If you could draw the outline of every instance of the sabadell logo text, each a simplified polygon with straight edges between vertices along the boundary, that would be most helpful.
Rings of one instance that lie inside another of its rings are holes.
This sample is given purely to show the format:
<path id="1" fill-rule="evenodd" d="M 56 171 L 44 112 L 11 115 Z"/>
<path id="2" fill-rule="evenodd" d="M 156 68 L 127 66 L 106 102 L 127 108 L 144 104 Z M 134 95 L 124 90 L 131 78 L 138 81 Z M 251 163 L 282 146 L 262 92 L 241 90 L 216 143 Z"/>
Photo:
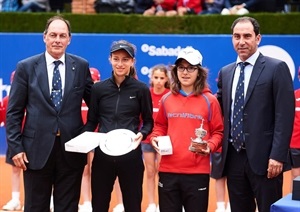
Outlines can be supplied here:
<path id="1" fill-rule="evenodd" d="M 167 47 L 163 45 L 159 47 L 152 45 L 147 44 L 143 44 L 141 47 L 142 52 L 147 53 L 148 53 L 149 56 L 177 56 L 179 52 L 182 48 L 181 46 L 177 46 L 176 48 L 167 48 Z"/>

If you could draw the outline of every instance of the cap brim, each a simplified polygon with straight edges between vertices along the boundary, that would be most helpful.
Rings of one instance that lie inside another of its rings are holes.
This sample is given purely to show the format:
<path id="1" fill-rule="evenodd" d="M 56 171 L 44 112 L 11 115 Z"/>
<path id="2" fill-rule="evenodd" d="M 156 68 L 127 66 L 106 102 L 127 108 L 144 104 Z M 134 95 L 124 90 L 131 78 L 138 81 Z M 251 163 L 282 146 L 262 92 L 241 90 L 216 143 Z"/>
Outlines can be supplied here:
<path id="1" fill-rule="evenodd" d="M 111 51 L 110 51 L 111 53 L 115 52 L 119 50 L 125 50 L 133 59 L 134 57 L 134 52 L 133 48 L 125 44 L 116 44 L 111 47 Z"/>
<path id="2" fill-rule="evenodd" d="M 176 65 L 179 61 L 180 60 L 184 59 L 185 60 L 192 65 L 200 65 L 201 67 L 201 64 L 197 61 L 191 60 L 193 59 L 189 59 L 182 57 L 181 57 L 177 58 L 177 60 L 175 62 Z"/>

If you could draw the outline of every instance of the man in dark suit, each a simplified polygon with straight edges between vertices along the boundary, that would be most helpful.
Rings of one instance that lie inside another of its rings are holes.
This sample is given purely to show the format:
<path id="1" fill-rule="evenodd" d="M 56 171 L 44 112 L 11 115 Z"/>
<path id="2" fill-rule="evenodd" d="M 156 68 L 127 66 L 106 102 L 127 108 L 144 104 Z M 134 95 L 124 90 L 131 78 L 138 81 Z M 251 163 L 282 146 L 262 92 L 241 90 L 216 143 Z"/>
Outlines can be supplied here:
<path id="1" fill-rule="evenodd" d="M 270 212 L 270 205 L 282 197 L 283 173 L 287 162 L 289 145 L 293 127 L 294 111 L 294 102 L 292 78 L 288 67 L 285 62 L 262 55 L 258 50 L 258 46 L 261 40 L 260 29 L 259 23 L 255 19 L 248 17 L 240 17 L 234 21 L 231 27 L 232 33 L 232 41 L 234 48 L 238 55 L 237 61 L 222 68 L 219 73 L 217 96 L 222 108 L 224 116 L 224 134 L 222 150 L 222 168 L 223 174 L 227 176 L 227 183 L 229 194 L 230 204 L 232 212 L 255 212 L 257 202 L 258 212 Z M 240 62 L 246 62 L 244 72 L 244 80 L 242 81 L 244 90 L 241 97 L 244 102 L 240 108 L 241 116 L 240 125 L 236 124 L 237 128 L 232 127 L 235 123 L 236 117 L 232 115 L 235 108 L 235 93 L 238 89 L 238 81 L 242 66 L 239 65 Z M 236 129 L 241 129 L 240 135 L 235 136 Z"/>
<path id="2" fill-rule="evenodd" d="M 54 16 L 47 21 L 43 37 L 46 46 L 46 50 L 43 54 L 36 55 L 21 61 L 17 65 L 13 82 L 11 88 L 7 112 L 7 124 L 6 128 L 9 152 L 14 164 L 24 170 L 25 212 L 40 212 L 49 211 L 50 199 L 52 189 L 53 187 L 54 208 L 55 212 L 77 212 L 80 195 L 81 178 L 84 166 L 86 163 L 86 154 L 73 153 L 65 151 L 64 145 L 67 141 L 80 134 L 83 124 L 81 113 L 81 103 L 83 98 L 89 105 L 90 91 L 93 83 L 91 78 L 88 61 L 80 57 L 66 53 L 66 48 L 70 44 L 71 38 L 70 25 L 68 21 L 59 16 Z M 54 91 L 62 95 L 58 103 L 53 102 L 52 94 Z M 53 76 L 57 74 L 54 69 L 58 70 L 60 76 L 52 83 Z M 22 128 L 22 121 L 26 111 L 26 114 L 23 131 Z M 60 61 L 58 66 L 56 61 Z M 60 85 L 58 89 L 58 80 Z"/>

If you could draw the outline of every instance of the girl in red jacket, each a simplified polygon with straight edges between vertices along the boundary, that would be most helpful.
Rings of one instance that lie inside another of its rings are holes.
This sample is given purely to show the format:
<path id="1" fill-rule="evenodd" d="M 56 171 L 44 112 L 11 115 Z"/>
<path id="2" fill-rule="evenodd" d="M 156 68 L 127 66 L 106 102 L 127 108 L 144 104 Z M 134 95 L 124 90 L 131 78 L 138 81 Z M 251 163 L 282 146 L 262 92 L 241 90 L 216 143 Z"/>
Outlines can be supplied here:
<path id="1" fill-rule="evenodd" d="M 158 184 L 159 198 L 159 207 L 161 212 L 176 211 L 181 211 L 182 205 L 186 212 L 206 212 L 208 207 L 210 168 L 210 153 L 216 151 L 221 145 L 223 133 L 223 122 L 221 110 L 218 101 L 208 88 L 207 79 L 207 70 L 202 67 L 202 56 L 199 51 L 191 47 L 187 47 L 179 52 L 175 65 L 171 71 L 172 78 L 171 91 L 162 98 L 161 103 L 150 139 L 154 148 L 159 151 L 159 136 L 169 136 L 172 144 L 173 152 L 171 155 L 162 155 L 159 167 L 159 180 Z M 197 141 L 203 140 L 202 145 Z M 199 132 L 205 132 L 201 136 Z M 193 148 L 190 147 L 193 143 Z"/>

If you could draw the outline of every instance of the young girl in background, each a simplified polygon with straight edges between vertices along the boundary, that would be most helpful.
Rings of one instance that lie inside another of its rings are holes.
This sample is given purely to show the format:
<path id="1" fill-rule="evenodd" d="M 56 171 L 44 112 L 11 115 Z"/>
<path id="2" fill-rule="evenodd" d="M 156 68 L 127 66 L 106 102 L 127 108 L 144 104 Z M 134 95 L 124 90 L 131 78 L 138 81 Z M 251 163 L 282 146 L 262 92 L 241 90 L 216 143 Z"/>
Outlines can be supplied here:
<path id="1" fill-rule="evenodd" d="M 155 150 L 152 146 L 150 141 L 148 136 L 142 143 L 142 148 L 145 166 L 146 166 L 147 187 L 148 201 L 149 204 L 145 212 L 156 212 L 155 195 L 156 186 L 155 181 L 157 173 L 157 170 L 160 159 L 159 154 L 157 154 Z M 169 80 L 167 67 L 164 65 L 155 65 L 152 69 L 150 80 L 150 90 L 152 99 L 153 109 L 153 119 L 155 119 L 159 108 L 161 97 L 168 92 L 169 92 L 170 84 Z"/>

